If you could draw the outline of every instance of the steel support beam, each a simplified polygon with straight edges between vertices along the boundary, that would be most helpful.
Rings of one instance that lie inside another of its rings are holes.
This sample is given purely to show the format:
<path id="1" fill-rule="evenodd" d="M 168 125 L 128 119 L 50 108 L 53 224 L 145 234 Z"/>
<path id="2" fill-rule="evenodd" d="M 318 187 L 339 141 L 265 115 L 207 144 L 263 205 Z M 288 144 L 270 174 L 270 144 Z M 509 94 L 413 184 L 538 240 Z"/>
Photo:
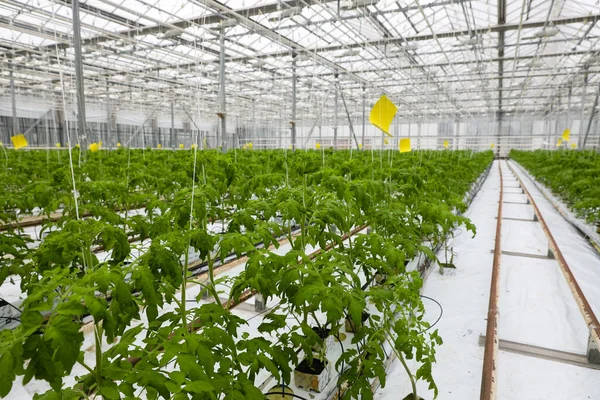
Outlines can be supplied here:
<path id="1" fill-rule="evenodd" d="M 561 98 L 559 95 L 558 102 L 558 106 L 557 110 L 554 114 L 555 118 L 554 131 L 555 136 L 558 138 L 559 134 L 559 124 L 561 107 Z"/>
<path id="2" fill-rule="evenodd" d="M 320 107 L 318 107 L 318 113 L 309 131 L 309 133 L 305 139 L 303 145 L 305 149 L 314 131 L 315 127 L 319 124 L 319 143 L 323 142 L 322 141 L 321 130 L 323 109 L 325 108 L 325 105 L 329 97 L 332 87 L 330 87 L 324 96 L 323 101 Z"/>
<path id="3" fill-rule="evenodd" d="M 148 115 L 144 121 L 138 128 L 131 136 L 125 145 L 127 148 L 137 134 L 144 130 L 144 126 L 152 117 L 154 113 L 162 104 L 162 102 L 159 102 L 152 110 Z M 142 137 L 144 142 L 142 147 L 145 147 L 145 133 Z"/>
<path id="4" fill-rule="evenodd" d="M 174 136 L 176 135 L 175 130 L 174 106 L 174 102 L 172 100 L 171 105 L 171 127 L 170 148 L 174 148 L 174 145 L 178 147 L 178 141 L 176 137 Z"/>
<path id="5" fill-rule="evenodd" d="M 109 87 L 107 83 L 106 88 L 106 101 L 107 123 L 107 142 L 112 140 L 112 124 L 111 111 L 110 104 Z M 118 138 L 117 137 L 117 142 L 119 142 Z"/>
<path id="6" fill-rule="evenodd" d="M 203 132 L 198 126 L 194 120 L 191 114 L 188 110 L 186 106 L 182 104 L 180 104 L 180 105 L 190 120 L 190 121 L 195 127 L 198 132 L 199 136 L 200 134 L 201 149 L 204 149 L 204 136 Z M 193 139 L 193 135 L 192 138 L 192 144 L 196 144 Z"/>
<path id="7" fill-rule="evenodd" d="M 221 27 L 220 38 L 219 72 L 220 92 L 219 90 L 220 106 L 220 111 L 218 115 L 220 120 L 220 138 L 221 142 L 216 145 L 218 146 L 222 146 L 222 152 L 226 153 L 228 140 L 226 128 L 226 99 L 225 76 L 225 29 Z"/>
<path id="8" fill-rule="evenodd" d="M 12 136 L 19 134 L 19 126 L 17 117 L 16 98 L 14 79 L 13 69 L 13 65 L 11 61 L 9 61 L 10 87 L 11 99 L 12 119 L 11 117 L 12 123 Z"/>
<path id="9" fill-rule="evenodd" d="M 366 86 L 363 85 L 362 104 L 362 136 L 361 140 L 363 151 L 365 148 L 365 142 L 366 122 Z"/>
<path id="10" fill-rule="evenodd" d="M 497 151 L 499 154 L 501 145 L 499 141 L 502 134 L 503 103 L 504 63 L 504 53 L 505 31 L 498 31 L 498 74 L 499 78 L 498 83 L 498 119 L 497 138 L 496 143 Z M 506 0 L 498 0 L 498 26 L 504 26 L 506 22 Z"/>
<path id="11" fill-rule="evenodd" d="M 590 115 L 585 135 L 581 146 L 580 149 L 585 149 L 592 122 L 596 114 L 596 110 L 598 103 L 600 92 L 600 85 L 596 94 L 593 106 Z"/>
<path id="12" fill-rule="evenodd" d="M 351 117 L 344 97 L 343 92 L 341 87 L 338 87 L 346 113 L 348 121 L 350 131 L 355 142 L 357 149 L 359 148 L 358 140 L 357 139 L 351 119 Z"/>
<path id="13" fill-rule="evenodd" d="M 80 22 L 79 9 L 79 0 L 72 0 L 73 42 L 74 40 L 75 63 L 77 98 L 78 113 L 77 117 L 79 137 L 86 137 L 86 120 L 85 103 L 84 82 L 82 60 L 82 48 Z"/>
<path id="14" fill-rule="evenodd" d="M 28 128 L 23 134 L 25 136 L 26 136 L 41 122 L 50 114 L 52 113 L 52 109 L 46 111 L 43 115 L 36 119 L 34 123 L 30 126 Z"/>
<path id="15" fill-rule="evenodd" d="M 333 129 L 334 131 L 333 144 L 333 148 L 337 150 L 338 128 L 338 80 L 337 75 L 335 79 L 334 90 L 335 90 L 334 97 L 334 125 Z"/>
<path id="16" fill-rule="evenodd" d="M 292 57 L 292 117 L 290 122 L 291 128 L 291 139 L 292 151 L 296 151 L 296 104 L 297 100 L 296 93 L 297 80 L 296 69 L 296 53 Z"/>
<path id="17" fill-rule="evenodd" d="M 62 146 L 68 144 L 70 144 L 65 141 L 65 128 L 66 130 L 64 113 L 62 109 L 56 109 L 54 117 L 56 122 L 58 126 L 57 125 L 58 135 L 58 141 L 61 145 Z"/>
<path id="18" fill-rule="evenodd" d="M 307 53 L 315 53 L 345 50 L 356 48 L 364 48 L 370 46 L 401 45 L 407 42 L 425 41 L 443 38 L 452 38 L 473 35 L 484 35 L 492 33 L 497 33 L 521 30 L 521 26 L 518 22 L 513 24 L 499 23 L 496 25 L 489 27 L 467 30 L 452 30 L 444 32 L 416 34 L 418 35 L 399 37 L 392 37 L 347 44 L 317 47 L 305 49 Z M 573 17 L 551 19 L 547 21 L 545 20 L 526 22 L 522 23 L 522 29 L 527 29 L 542 28 L 551 22 L 554 26 L 582 23 L 596 22 L 600 20 L 600 14 L 592 14 L 592 15 Z M 288 56 L 292 53 L 289 51 L 280 51 L 278 52 L 263 54 L 255 58 L 263 58 Z M 248 57 L 234 58 L 237 61 L 248 59 Z M 506 17 L 504 15 L 504 22 Z"/>
<path id="19" fill-rule="evenodd" d="M 580 128 L 578 138 L 578 148 L 582 147 L 585 122 L 584 123 L 585 113 L 585 108 L 586 96 L 588 81 L 588 69 L 586 68 L 584 72 L 584 82 L 582 92 L 581 112 L 580 115 Z"/>

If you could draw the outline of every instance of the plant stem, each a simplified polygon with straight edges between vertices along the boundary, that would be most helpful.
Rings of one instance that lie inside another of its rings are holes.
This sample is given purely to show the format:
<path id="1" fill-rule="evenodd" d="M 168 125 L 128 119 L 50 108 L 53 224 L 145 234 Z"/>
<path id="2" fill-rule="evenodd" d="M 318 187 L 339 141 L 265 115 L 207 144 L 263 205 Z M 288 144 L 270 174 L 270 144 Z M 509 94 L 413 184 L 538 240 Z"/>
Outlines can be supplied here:
<path id="1" fill-rule="evenodd" d="M 181 298 L 181 302 L 180 306 L 181 314 L 182 327 L 185 333 L 187 331 L 187 327 L 186 304 L 186 294 L 187 272 L 188 272 L 187 268 L 189 261 L 189 252 L 190 244 L 188 239 L 188 245 L 186 248 L 185 259 L 184 263 L 182 267 L 182 279 Z"/>
<path id="2" fill-rule="evenodd" d="M 414 400 L 419 400 L 418 397 L 417 392 L 416 383 L 412 374 L 406 362 L 402 353 L 397 351 L 397 355 L 408 375 L 412 386 Z"/>
<path id="3" fill-rule="evenodd" d="M 102 377 L 102 340 L 101 342 L 102 334 L 102 328 L 98 322 L 95 322 L 94 329 L 95 348 L 96 362 L 95 373 L 96 379 L 96 383 L 100 392 Z"/>

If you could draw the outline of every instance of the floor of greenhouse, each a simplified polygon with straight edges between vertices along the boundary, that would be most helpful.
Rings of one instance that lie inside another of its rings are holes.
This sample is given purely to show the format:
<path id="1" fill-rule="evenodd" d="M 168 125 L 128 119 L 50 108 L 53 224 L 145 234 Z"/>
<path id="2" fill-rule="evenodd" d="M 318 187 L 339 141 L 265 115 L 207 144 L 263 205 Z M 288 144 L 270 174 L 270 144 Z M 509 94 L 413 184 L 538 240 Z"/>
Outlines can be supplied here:
<path id="1" fill-rule="evenodd" d="M 539 223 L 533 221 L 534 212 L 525 195 L 521 193 L 505 161 L 501 161 L 504 181 L 504 195 L 501 251 L 533 255 L 541 258 L 502 255 L 500 263 L 499 317 L 498 334 L 501 341 L 497 365 L 497 398 L 505 400 L 527 400 L 563 398 L 578 399 L 600 399 L 600 370 L 515 353 L 502 350 L 503 340 L 573 353 L 583 356 L 587 353 L 588 329 L 556 261 L 542 258 L 548 251 L 547 240 Z M 436 326 L 445 343 L 438 348 L 433 372 L 439 391 L 438 399 L 477 399 L 480 395 L 484 350 L 482 338 L 486 330 L 500 183 L 499 162 L 496 160 L 485 183 L 466 214 L 477 226 L 477 234 L 474 238 L 462 232 L 454 240 L 456 272 L 454 276 L 441 275 L 434 269 L 425 282 L 423 294 L 440 302 L 443 308 L 443 316 Z M 596 314 L 600 316 L 600 256 L 572 225 L 563 218 L 517 165 L 510 162 L 537 204 L 567 262 Z M 410 392 L 410 384 L 400 363 L 396 362 L 390 368 L 387 387 L 378 389 L 376 398 L 389 400 L 402 398 Z M 425 300 L 429 320 L 433 322 L 439 317 L 440 309 L 435 303 Z M 423 381 L 417 384 L 419 395 L 428 400 L 433 398 L 433 393 Z"/>

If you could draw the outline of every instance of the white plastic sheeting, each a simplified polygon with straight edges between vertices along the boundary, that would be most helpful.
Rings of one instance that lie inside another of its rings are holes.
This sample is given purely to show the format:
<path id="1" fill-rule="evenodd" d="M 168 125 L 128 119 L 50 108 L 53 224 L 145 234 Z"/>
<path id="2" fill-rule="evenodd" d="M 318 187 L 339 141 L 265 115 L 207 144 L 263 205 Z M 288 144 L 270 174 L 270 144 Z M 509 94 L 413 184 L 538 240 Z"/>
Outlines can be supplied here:
<path id="1" fill-rule="evenodd" d="M 461 234 L 453 241 L 457 270 L 455 276 L 443 276 L 433 270 L 425 282 L 424 293 L 440 302 L 445 313 L 436 327 L 445 343 L 438 348 L 433 373 L 440 391 L 439 398 L 445 400 L 479 399 L 484 349 L 479 343 L 480 335 L 485 335 L 491 274 L 499 192 L 498 162 L 496 161 L 485 184 L 466 214 L 477 225 L 477 236 L 471 240 L 470 235 Z M 588 334 L 585 324 L 556 261 L 501 255 L 499 309 L 499 338 L 581 354 L 585 354 Z M 498 358 L 498 400 L 536 400 L 560 398 L 579 399 L 600 399 L 600 371 L 500 351 Z M 529 189 L 585 294 L 597 315 L 600 310 L 600 257 L 591 247 L 544 199 L 526 180 L 525 185 Z M 503 220 L 502 250 L 507 243 L 512 243 L 512 250 L 526 253 L 537 250 L 542 253 L 548 249 L 540 234 L 538 223 L 526 221 L 519 222 L 520 229 L 506 229 L 510 220 Z M 378 391 L 376 399 L 397 400 L 412 391 L 406 373 L 399 362 L 395 362 L 389 372 L 387 386 Z M 424 300 L 428 319 L 433 323 L 441 311 L 436 304 Z M 504 207 L 504 218 L 533 217 L 533 212 L 526 214 Z M 428 390 L 426 384 L 419 382 L 418 394 L 427 399 L 433 398 L 433 392 Z M 503 164 L 504 177 L 509 179 L 510 175 L 507 166 Z"/>

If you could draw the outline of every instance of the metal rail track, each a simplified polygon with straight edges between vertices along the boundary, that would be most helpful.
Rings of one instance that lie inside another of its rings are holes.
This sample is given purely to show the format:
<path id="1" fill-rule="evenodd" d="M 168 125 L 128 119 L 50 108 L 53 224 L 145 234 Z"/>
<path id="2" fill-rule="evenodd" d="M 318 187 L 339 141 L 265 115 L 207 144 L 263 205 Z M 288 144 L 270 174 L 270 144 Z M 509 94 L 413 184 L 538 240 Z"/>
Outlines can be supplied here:
<path id="1" fill-rule="evenodd" d="M 489 304 L 487 325 L 485 338 L 480 338 L 485 345 L 480 396 L 480 400 L 495 400 L 498 394 L 497 385 L 497 366 L 499 350 L 501 340 L 498 337 L 498 305 L 499 283 L 501 247 L 503 180 L 501 163 L 499 164 L 500 178 L 500 196 L 496 228 L 496 234 Z M 600 324 L 551 232 L 530 192 L 514 169 L 507 163 L 508 168 L 519 184 L 533 209 L 535 216 L 534 221 L 539 222 L 549 243 L 549 248 L 561 271 L 590 332 L 590 340 L 594 342 L 596 346 L 600 349 Z M 507 351 L 517 351 L 521 354 L 526 354 L 559 362 L 566 362 L 573 363 L 572 359 L 566 359 L 563 352 L 510 342 L 503 341 Z M 597 367 L 589 365 L 592 369 Z M 569 354 L 567 358 L 574 356 Z M 575 360 L 581 364 L 581 360 Z"/>
<path id="2" fill-rule="evenodd" d="M 497 388 L 497 357 L 499 349 L 498 330 L 498 301 L 501 248 L 502 212 L 503 198 L 503 179 L 501 166 L 499 163 L 500 187 L 494 251 L 491 283 L 485 343 L 485 349 L 483 363 L 482 379 L 480 396 L 481 400 L 492 400 L 496 398 Z"/>
<path id="3" fill-rule="evenodd" d="M 600 348 L 600 324 L 589 303 L 578 283 L 572 271 L 564 257 L 559 247 L 533 198 L 528 190 L 524 185 L 521 179 L 508 163 L 509 168 L 515 177 L 519 182 L 530 202 L 534 210 L 536 216 L 549 242 L 549 247 L 558 263 L 561 270 L 573 295 L 575 300 L 590 331 L 591 338 L 595 341 L 596 345 Z"/>

